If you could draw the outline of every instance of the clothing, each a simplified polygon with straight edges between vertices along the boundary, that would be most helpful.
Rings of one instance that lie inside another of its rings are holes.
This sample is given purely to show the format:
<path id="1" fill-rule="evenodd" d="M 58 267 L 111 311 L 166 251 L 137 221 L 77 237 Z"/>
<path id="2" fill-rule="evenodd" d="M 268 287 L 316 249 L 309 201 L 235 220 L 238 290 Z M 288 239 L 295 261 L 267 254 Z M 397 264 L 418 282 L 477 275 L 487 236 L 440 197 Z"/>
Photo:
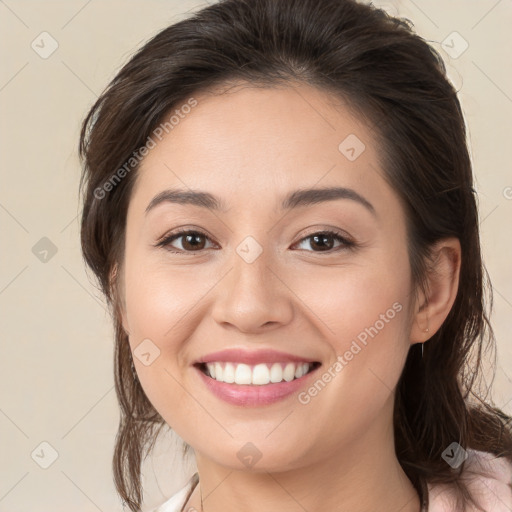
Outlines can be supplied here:
<path id="1" fill-rule="evenodd" d="M 485 452 L 467 449 L 468 456 L 462 475 L 468 481 L 468 485 L 473 495 L 479 502 L 486 512 L 512 512 L 512 464 L 504 458 L 497 458 L 492 454 Z M 452 512 L 454 508 L 454 491 L 447 485 L 434 485 L 427 483 L 429 504 L 427 512 Z M 182 509 L 199 481 L 199 476 L 197 472 L 189 480 L 186 485 L 160 506 L 152 512 L 182 512 Z M 469 507 L 467 512 L 475 512 L 474 507 Z"/>
<path id="2" fill-rule="evenodd" d="M 184 487 L 183 487 L 164 503 L 152 511 L 154 512 L 181 512 L 185 504 L 199 481 L 199 476 L 197 471 L 189 480 Z"/>
<path id="3" fill-rule="evenodd" d="M 463 478 L 468 482 L 468 487 L 472 494 L 486 512 L 512 512 L 512 465 L 506 458 L 497 458 L 494 454 L 468 449 L 468 457 L 464 465 Z M 453 489 L 446 485 L 434 485 L 428 484 L 429 505 L 428 512 L 451 512 L 455 509 Z M 467 512 L 475 512 L 479 510 L 469 505 Z"/>

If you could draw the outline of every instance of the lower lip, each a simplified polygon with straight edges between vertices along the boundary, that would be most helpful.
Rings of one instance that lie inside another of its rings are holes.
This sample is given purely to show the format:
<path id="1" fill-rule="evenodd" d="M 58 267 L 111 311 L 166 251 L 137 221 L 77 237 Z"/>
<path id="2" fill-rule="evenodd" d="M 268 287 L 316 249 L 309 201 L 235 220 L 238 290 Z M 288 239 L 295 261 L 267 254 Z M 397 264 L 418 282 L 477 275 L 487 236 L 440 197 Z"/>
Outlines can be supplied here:
<path id="1" fill-rule="evenodd" d="M 316 368 L 305 375 L 292 381 L 288 382 L 273 383 L 265 385 L 242 385 L 220 382 L 208 376 L 198 368 L 194 367 L 209 390 L 217 397 L 233 405 L 244 406 L 260 406 L 269 405 L 284 399 L 297 392 L 303 387 L 305 383 L 319 368 Z"/>

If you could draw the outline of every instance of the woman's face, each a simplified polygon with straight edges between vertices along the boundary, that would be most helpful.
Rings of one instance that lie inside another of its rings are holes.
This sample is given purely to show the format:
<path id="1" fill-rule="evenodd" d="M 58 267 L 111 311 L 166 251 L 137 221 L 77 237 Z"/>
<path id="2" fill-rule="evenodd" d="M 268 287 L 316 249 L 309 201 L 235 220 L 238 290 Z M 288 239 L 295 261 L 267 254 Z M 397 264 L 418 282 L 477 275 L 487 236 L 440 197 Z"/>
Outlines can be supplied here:
<path id="1" fill-rule="evenodd" d="M 397 196 L 383 178 L 370 129 L 339 103 L 336 108 L 325 93 L 306 86 L 264 90 L 248 86 L 220 95 L 196 95 L 196 106 L 184 109 L 172 129 L 148 153 L 141 166 L 128 210 L 124 267 L 121 272 L 125 303 L 123 317 L 139 378 L 146 395 L 168 424 L 202 457 L 227 467 L 284 470 L 305 466 L 337 452 L 356 457 L 355 448 L 371 450 L 392 436 L 393 395 L 410 345 L 412 296 L 404 214 Z M 213 371 L 225 383 L 206 375 L 200 361 L 212 361 Z M 167 199 L 152 201 L 170 189 L 188 195 L 167 194 Z M 208 193 L 208 201 L 198 202 L 191 193 Z M 189 232 L 168 240 L 178 229 Z M 334 188 L 332 192 L 304 192 Z M 304 368 L 313 370 L 300 377 Z M 167 245 L 158 244 L 167 237 Z"/>

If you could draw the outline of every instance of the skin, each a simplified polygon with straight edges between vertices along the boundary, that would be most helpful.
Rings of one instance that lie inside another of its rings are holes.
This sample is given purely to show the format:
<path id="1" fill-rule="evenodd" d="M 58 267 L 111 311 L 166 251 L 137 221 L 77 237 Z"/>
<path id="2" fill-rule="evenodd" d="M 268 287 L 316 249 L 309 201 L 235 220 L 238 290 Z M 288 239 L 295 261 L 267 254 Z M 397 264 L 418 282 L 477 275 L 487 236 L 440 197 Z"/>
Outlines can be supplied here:
<path id="1" fill-rule="evenodd" d="M 186 506 L 201 510 L 200 492 L 207 512 L 278 510 L 282 512 L 333 510 L 358 512 L 381 511 L 419 512 L 419 497 L 395 456 L 392 422 L 394 392 L 411 344 L 425 341 L 439 329 L 455 300 L 460 269 L 460 245 L 455 238 L 438 243 L 435 271 L 429 276 L 428 298 L 412 287 L 406 241 L 405 216 L 396 192 L 384 180 L 371 130 L 340 102 L 326 93 L 304 85 L 261 89 L 245 85 L 221 94 L 194 95 L 199 104 L 148 153 L 138 173 L 127 216 L 125 259 L 119 270 L 122 295 L 122 320 L 132 351 L 147 338 L 161 351 L 148 367 L 134 357 L 136 370 L 147 397 L 174 431 L 194 448 L 200 481 Z M 191 365 L 199 357 L 231 346 L 252 350 L 271 348 L 322 362 L 321 374 L 349 349 L 353 340 L 397 302 L 403 307 L 308 404 L 301 404 L 295 395 L 269 406 L 241 407 L 222 402 L 207 389 Z M 338 186 L 352 188 L 374 205 L 376 217 L 356 201 L 342 198 L 283 212 L 278 209 L 284 195 L 299 188 Z M 145 208 L 160 191 L 175 187 L 206 191 L 223 199 L 228 211 L 213 212 L 197 206 L 162 203 L 145 215 Z M 181 226 L 206 232 L 195 252 L 182 236 L 167 247 L 154 247 L 158 240 Z M 317 246 L 310 236 L 331 228 L 356 241 L 356 248 L 336 250 L 342 244 L 333 238 L 330 253 Z M 367 146 L 357 159 L 350 162 L 337 147 L 350 134 L 355 134 Z M 246 236 L 253 236 L 264 252 L 250 265 L 235 250 Z M 236 455 L 248 441 L 262 453 L 255 466 L 245 467 Z M 174 255 L 168 248 L 184 252 Z"/>

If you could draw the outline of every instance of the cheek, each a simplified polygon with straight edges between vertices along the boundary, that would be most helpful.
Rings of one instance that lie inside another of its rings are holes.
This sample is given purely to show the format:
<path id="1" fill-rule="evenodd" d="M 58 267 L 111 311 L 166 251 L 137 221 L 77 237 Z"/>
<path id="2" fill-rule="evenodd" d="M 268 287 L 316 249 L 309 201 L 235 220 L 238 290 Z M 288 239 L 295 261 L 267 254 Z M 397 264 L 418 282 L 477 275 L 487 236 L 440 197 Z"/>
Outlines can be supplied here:
<path id="1" fill-rule="evenodd" d="M 135 336 L 158 340 L 160 346 L 164 339 L 170 336 L 174 337 L 175 328 L 186 315 L 198 298 L 197 283 L 194 279 L 192 267 L 173 268 L 161 263 L 156 264 L 134 258 L 132 265 L 127 265 L 125 285 L 127 316 L 131 331 Z"/>
<path id="2" fill-rule="evenodd" d="M 182 350 L 187 340 L 192 334 L 189 315 L 193 317 L 191 313 L 201 294 L 194 290 L 191 267 L 177 269 L 164 265 L 140 261 L 132 254 L 132 260 L 126 265 L 125 282 L 126 310 L 130 333 L 129 340 L 131 349 L 134 353 L 139 381 L 148 399 L 168 424 L 181 431 L 188 427 L 186 412 L 190 406 L 190 397 L 181 384 L 186 367 L 180 363 L 184 361 Z M 141 360 L 137 361 L 138 353 L 150 352 L 150 364 L 146 365 Z M 179 428 L 183 422 L 185 427 Z"/>
<path id="3" fill-rule="evenodd" d="M 294 289 L 311 311 L 310 317 L 321 331 L 321 337 L 327 342 L 331 360 L 322 370 L 319 376 L 321 382 L 303 396 L 303 404 L 310 399 L 324 404 L 341 422 L 349 410 L 364 424 L 377 414 L 394 389 L 401 373 L 409 347 L 408 322 L 410 287 L 407 260 L 395 259 L 393 264 L 390 257 L 389 261 L 373 262 L 367 265 L 336 270 L 331 268 L 323 274 L 317 273 L 313 288 L 311 277 L 294 280 Z"/>
<path id="4" fill-rule="evenodd" d="M 406 311 L 410 289 L 410 284 L 406 270 L 396 270 L 395 266 L 370 262 L 363 265 L 353 265 L 342 268 L 328 267 L 297 274 L 288 281 L 305 306 L 301 308 L 301 313 L 307 314 L 313 323 L 321 329 L 323 337 L 328 340 L 334 354 L 341 354 L 350 349 L 353 341 L 357 341 L 361 347 L 373 346 L 374 350 L 386 351 L 402 341 L 407 318 Z"/>

